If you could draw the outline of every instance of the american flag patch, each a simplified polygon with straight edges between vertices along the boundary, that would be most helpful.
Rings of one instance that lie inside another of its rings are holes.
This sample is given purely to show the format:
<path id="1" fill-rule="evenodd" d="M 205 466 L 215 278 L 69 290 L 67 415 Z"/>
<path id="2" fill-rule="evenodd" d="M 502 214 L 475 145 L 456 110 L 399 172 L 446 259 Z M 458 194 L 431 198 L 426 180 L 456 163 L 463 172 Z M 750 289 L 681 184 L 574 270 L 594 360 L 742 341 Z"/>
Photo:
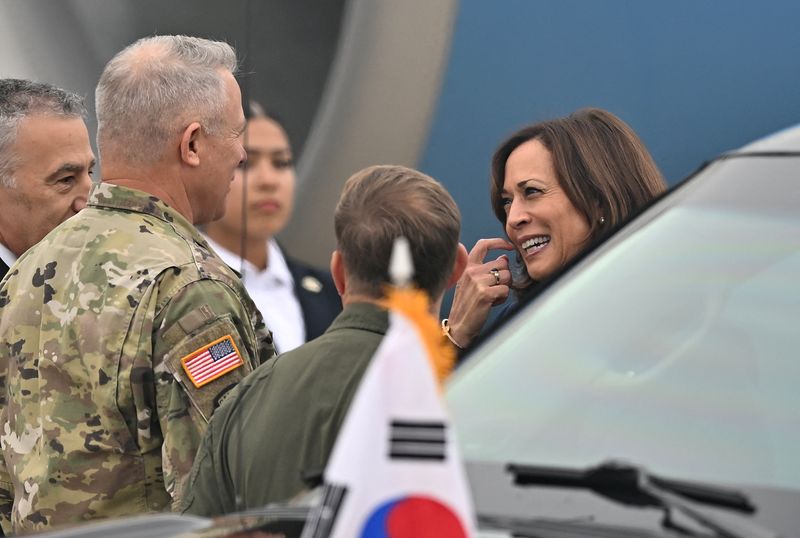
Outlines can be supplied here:
<path id="1" fill-rule="evenodd" d="M 243 361 L 230 335 L 226 335 L 182 358 L 181 363 L 186 373 L 194 385 L 198 388 L 243 365 Z"/>

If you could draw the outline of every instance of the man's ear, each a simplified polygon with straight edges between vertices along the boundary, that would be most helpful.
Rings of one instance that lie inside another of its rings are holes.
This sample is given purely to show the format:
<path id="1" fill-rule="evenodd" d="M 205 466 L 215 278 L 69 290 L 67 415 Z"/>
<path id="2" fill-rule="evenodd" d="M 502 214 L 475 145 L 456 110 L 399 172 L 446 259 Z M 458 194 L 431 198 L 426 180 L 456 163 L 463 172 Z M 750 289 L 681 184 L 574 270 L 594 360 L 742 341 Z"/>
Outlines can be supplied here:
<path id="1" fill-rule="evenodd" d="M 463 244 L 459 242 L 457 249 L 456 257 L 452 271 L 447 283 L 446 288 L 449 288 L 456 284 L 462 275 L 466 267 L 468 260 L 468 253 L 466 248 Z"/>
<path id="2" fill-rule="evenodd" d="M 198 146 L 202 128 L 198 122 L 193 122 L 186 127 L 181 136 L 180 151 L 182 162 L 189 166 L 195 167 L 200 165 L 200 158 Z"/>
<path id="3" fill-rule="evenodd" d="M 340 296 L 343 296 L 346 290 L 346 282 L 344 264 L 340 251 L 336 250 L 332 253 L 330 267 L 331 274 L 336 288 Z"/>

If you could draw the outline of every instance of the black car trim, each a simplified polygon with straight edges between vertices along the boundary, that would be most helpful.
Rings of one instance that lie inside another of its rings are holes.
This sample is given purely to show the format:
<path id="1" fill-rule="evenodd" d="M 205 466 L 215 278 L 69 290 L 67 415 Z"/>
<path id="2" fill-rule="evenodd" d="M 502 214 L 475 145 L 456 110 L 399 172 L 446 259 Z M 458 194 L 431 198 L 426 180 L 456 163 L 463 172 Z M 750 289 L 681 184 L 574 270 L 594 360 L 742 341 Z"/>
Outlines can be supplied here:
<path id="1" fill-rule="evenodd" d="M 636 507 L 649 506 L 664 509 L 662 524 L 666 529 L 684 529 L 673 520 L 673 512 L 678 512 L 715 533 L 720 538 L 748 538 L 749 534 L 733 525 L 696 509 L 683 498 L 687 497 L 698 503 L 752 513 L 756 508 L 744 493 L 726 488 L 696 483 L 687 488 L 687 483 L 653 476 L 642 467 L 615 461 L 608 461 L 586 469 L 577 469 L 509 464 L 506 469 L 513 474 L 515 485 L 553 486 L 585 489 L 622 504 Z"/>

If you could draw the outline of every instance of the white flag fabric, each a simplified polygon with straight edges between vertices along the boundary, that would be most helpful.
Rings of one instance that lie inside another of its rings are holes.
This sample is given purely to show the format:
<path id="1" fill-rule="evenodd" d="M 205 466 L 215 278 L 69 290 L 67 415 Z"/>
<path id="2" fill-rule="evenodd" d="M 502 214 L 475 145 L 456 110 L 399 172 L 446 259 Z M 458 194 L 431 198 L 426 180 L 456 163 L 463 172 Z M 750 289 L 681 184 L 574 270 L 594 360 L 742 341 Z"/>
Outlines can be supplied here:
<path id="1" fill-rule="evenodd" d="M 474 513 L 462 462 L 426 350 L 413 323 L 400 313 L 390 312 L 390 328 L 367 369 L 344 422 L 325 472 L 327 502 L 334 518 L 330 536 L 337 538 L 458 538 L 474 536 Z"/>

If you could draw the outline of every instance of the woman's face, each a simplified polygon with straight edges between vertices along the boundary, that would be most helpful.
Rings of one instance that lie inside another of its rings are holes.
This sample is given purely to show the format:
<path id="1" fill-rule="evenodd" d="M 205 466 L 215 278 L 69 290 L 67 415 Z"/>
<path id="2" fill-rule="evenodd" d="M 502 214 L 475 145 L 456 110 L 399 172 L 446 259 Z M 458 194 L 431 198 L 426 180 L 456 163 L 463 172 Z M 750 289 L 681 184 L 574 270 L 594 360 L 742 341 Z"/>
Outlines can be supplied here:
<path id="1" fill-rule="evenodd" d="M 553 274 L 577 254 L 587 241 L 590 230 L 588 222 L 570 201 L 556 177 L 551 153 L 539 140 L 533 139 L 518 146 L 509 156 L 506 162 L 502 198 L 506 214 L 506 233 L 522 257 L 529 275 L 534 281 L 539 281 Z"/>
<path id="2" fill-rule="evenodd" d="M 245 131 L 244 144 L 248 160 L 237 170 L 226 202 L 227 206 L 224 217 L 211 225 L 231 235 L 240 236 L 242 232 L 242 215 L 244 210 L 247 222 L 247 236 L 251 239 L 268 239 L 282 230 L 292 213 L 295 182 L 295 173 L 291 150 L 287 136 L 282 127 L 271 119 L 257 117 L 249 120 Z M 245 183 L 245 174 L 247 194 L 244 208 L 243 203 Z"/>

